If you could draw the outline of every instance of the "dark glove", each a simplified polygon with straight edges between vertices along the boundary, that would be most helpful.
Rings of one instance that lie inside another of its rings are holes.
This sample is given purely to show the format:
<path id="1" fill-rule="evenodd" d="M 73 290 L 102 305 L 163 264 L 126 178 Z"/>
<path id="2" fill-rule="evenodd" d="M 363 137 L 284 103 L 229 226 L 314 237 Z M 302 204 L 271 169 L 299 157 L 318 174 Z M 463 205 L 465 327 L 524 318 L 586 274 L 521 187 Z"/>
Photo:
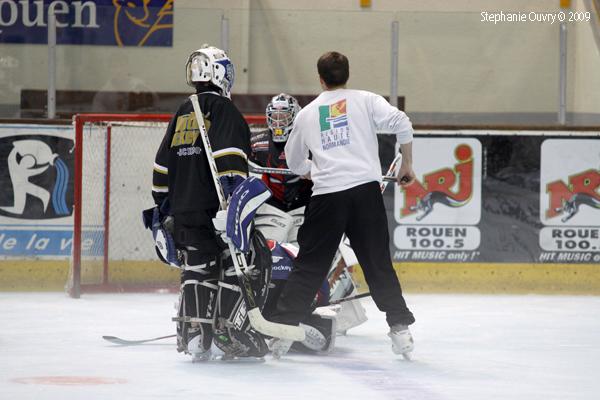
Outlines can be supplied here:
<path id="1" fill-rule="evenodd" d="M 233 192 L 245 179 L 245 178 L 239 175 L 235 175 L 226 175 L 219 178 L 225 197 L 228 198 Z"/>

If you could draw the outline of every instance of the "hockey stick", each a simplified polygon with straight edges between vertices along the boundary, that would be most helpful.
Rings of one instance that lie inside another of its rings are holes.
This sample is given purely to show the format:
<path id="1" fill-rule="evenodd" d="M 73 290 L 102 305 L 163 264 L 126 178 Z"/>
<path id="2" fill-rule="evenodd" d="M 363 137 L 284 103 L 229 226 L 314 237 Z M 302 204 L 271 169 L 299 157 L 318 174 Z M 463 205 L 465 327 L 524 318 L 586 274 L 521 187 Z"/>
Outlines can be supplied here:
<path id="1" fill-rule="evenodd" d="M 154 338 L 144 339 L 130 340 L 121 338 L 114 336 L 110 336 L 106 335 L 102 336 L 103 339 L 109 342 L 114 344 L 126 346 L 139 345 L 152 342 L 177 337 L 176 333 L 171 335 L 168 335 Z M 355 300 L 362 298 L 368 297 L 371 295 L 369 291 L 361 294 L 346 297 L 336 300 L 330 302 L 329 304 L 333 305 L 340 304 L 344 302 Z"/>
<path id="2" fill-rule="evenodd" d="M 122 345 L 138 345 L 150 342 L 176 337 L 178 335 L 175 334 L 153 338 L 150 339 L 132 340 L 123 339 L 115 336 L 102 336 L 103 339 L 115 344 Z"/>
<path id="3" fill-rule="evenodd" d="M 227 241 L 240 287 L 242 295 L 246 304 L 248 317 L 251 325 L 259 332 L 269 336 L 297 341 L 303 341 L 305 337 L 305 332 L 302 327 L 276 323 L 266 320 L 262 315 L 257 305 L 251 285 L 249 277 L 243 272 L 248 270 L 245 255 L 237 250 L 231 241 Z M 227 210 L 227 202 L 218 176 L 218 172 L 206 128 L 204 123 L 203 116 L 196 94 L 190 96 L 201 137 L 215 187 L 219 199 L 221 210 Z"/>
<path id="4" fill-rule="evenodd" d="M 250 162 L 249 163 L 249 170 L 254 173 L 261 174 L 275 174 L 293 176 L 298 176 L 294 172 L 289 169 L 279 168 L 262 167 Z M 386 175 L 382 176 L 382 191 L 386 189 L 387 183 L 396 181 L 396 176 L 390 176 Z M 396 157 L 392 163 L 398 164 L 396 160 L 401 160 L 401 154 L 399 153 Z"/>
<path id="5" fill-rule="evenodd" d="M 392 161 L 386 173 L 382 179 L 381 190 L 382 194 L 385 190 L 389 182 L 393 182 L 396 180 L 397 168 L 398 165 L 401 164 L 402 158 L 402 154 L 398 153 Z"/>
<path id="6" fill-rule="evenodd" d="M 248 163 L 250 172 L 261 174 L 279 174 L 283 175 L 298 176 L 289 169 L 263 167 L 256 164 L 250 161 Z"/>
<path id="7" fill-rule="evenodd" d="M 386 176 L 382 177 L 382 186 L 384 183 L 388 184 L 386 183 L 392 182 L 396 182 L 397 180 L 397 178 L 395 177 L 391 177 Z M 402 181 L 407 181 L 407 178 L 404 178 L 403 176 Z"/>
<path id="8" fill-rule="evenodd" d="M 336 300 L 330 302 L 329 304 L 331 305 L 340 304 L 344 302 L 351 301 L 371 296 L 371 292 L 366 292 L 360 294 L 346 297 Z"/>

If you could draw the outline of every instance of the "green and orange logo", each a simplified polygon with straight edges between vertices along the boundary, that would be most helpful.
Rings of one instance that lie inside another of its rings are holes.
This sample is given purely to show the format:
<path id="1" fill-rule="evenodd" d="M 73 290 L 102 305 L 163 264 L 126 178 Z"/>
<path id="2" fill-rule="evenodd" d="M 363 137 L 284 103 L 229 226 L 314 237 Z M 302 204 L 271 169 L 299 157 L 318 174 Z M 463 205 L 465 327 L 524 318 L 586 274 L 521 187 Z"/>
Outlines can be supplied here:
<path id="1" fill-rule="evenodd" d="M 320 126 L 321 132 L 326 131 L 337 128 L 346 127 L 348 126 L 348 119 L 346 111 L 346 99 L 344 99 L 330 105 L 324 105 L 319 107 L 319 116 Z"/>

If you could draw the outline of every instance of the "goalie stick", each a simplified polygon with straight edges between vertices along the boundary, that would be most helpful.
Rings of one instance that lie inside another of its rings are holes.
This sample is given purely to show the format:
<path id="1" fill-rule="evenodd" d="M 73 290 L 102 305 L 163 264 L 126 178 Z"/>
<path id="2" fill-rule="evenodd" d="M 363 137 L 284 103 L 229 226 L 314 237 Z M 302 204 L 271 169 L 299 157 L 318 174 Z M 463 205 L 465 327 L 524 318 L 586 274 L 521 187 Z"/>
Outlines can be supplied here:
<path id="1" fill-rule="evenodd" d="M 118 345 L 127 346 L 131 346 L 140 345 L 161 340 L 174 338 L 178 335 L 173 334 L 153 338 L 141 339 L 124 339 L 116 336 L 104 335 L 103 334 L 102 339 L 114 344 Z M 371 295 L 370 292 L 366 292 L 360 294 L 346 297 L 330 302 L 330 305 L 335 305 L 340 304 L 345 302 L 367 297 Z M 188 318 L 188 322 L 200 322 L 195 318 Z"/>
<path id="2" fill-rule="evenodd" d="M 241 252 L 229 241 L 227 241 L 240 287 L 247 309 L 247 313 L 251 326 L 259 332 L 269 336 L 297 341 L 302 341 L 305 337 L 305 332 L 303 328 L 296 326 L 276 323 L 266 320 L 262 315 L 256 303 L 249 277 L 245 273 L 247 266 L 245 255 Z M 196 94 L 190 96 L 206 155 L 217 194 L 219 199 L 220 207 L 223 211 L 227 209 L 227 202 L 218 176 L 218 172 L 206 128 L 204 123 L 203 116 Z"/>
<path id="3" fill-rule="evenodd" d="M 132 340 L 123 339 L 115 336 L 110 336 L 106 335 L 102 336 L 103 339 L 114 344 L 123 345 L 138 345 L 170 338 L 173 338 L 177 336 L 176 334 L 171 334 L 173 335 L 169 335 L 153 338 L 148 339 Z"/>

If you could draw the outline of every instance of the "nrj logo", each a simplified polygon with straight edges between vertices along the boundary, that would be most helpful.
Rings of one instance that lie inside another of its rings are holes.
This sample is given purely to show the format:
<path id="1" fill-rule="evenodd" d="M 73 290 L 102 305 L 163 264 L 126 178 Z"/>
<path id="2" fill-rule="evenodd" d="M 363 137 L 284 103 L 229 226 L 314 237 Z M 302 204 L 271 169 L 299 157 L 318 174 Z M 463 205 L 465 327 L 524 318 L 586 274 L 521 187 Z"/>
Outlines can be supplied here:
<path id="1" fill-rule="evenodd" d="M 173 29 L 173 6 L 174 0 L 113 0 L 113 4 L 115 8 L 114 23 L 114 30 L 115 40 L 118 46 L 144 46 L 152 37 L 155 33 L 165 29 Z"/>
<path id="2" fill-rule="evenodd" d="M 600 170 L 589 169 L 579 173 L 573 174 L 568 177 L 568 183 L 561 180 L 557 180 L 546 184 L 546 192 L 548 196 L 548 207 L 545 211 L 546 218 L 549 219 L 561 216 L 561 221 L 566 222 L 572 218 L 579 212 L 581 207 L 585 206 L 600 210 Z"/>
<path id="3" fill-rule="evenodd" d="M 33 219 L 62 217 L 70 215 L 71 211 L 67 205 L 67 196 L 69 192 L 70 174 L 66 161 L 43 140 L 29 139 L 15 139 L 7 146 L 2 146 L 0 161 L 6 167 L 0 177 L 7 187 L 0 197 L 0 214 L 10 217 L 17 218 Z"/>
<path id="4" fill-rule="evenodd" d="M 455 147 L 454 156 L 457 162 L 453 167 L 441 169 L 424 174 L 422 180 L 417 180 L 412 184 L 404 188 L 404 204 L 400 211 L 401 218 L 417 214 L 416 220 L 419 221 L 425 218 L 434 211 L 434 207 L 438 204 L 448 207 L 456 208 L 465 206 L 472 198 L 474 185 L 474 165 L 473 148 L 467 144 L 460 144 Z M 422 157 L 427 155 L 416 155 Z"/>

